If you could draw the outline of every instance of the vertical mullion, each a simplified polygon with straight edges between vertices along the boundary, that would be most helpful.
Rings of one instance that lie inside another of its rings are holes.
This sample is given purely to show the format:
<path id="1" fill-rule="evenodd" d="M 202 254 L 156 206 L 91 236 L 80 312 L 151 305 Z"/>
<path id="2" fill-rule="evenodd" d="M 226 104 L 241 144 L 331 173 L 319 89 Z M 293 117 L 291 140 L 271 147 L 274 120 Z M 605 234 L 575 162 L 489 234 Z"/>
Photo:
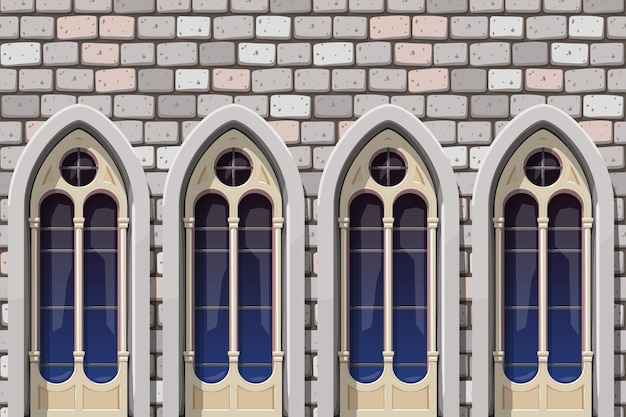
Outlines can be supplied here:
<path id="1" fill-rule="evenodd" d="M 84 244 L 83 240 L 84 236 L 84 229 L 85 217 L 73 217 L 75 235 L 74 266 L 75 302 L 74 310 L 75 322 L 74 332 L 75 336 L 75 351 L 84 354 L 83 327 L 83 281 L 84 273 L 83 269 L 84 259 Z"/>
<path id="2" fill-rule="evenodd" d="M 339 224 L 340 232 L 341 250 L 340 254 L 341 282 L 341 318 L 341 331 L 340 348 L 341 352 L 348 352 L 348 336 L 349 332 L 348 325 L 348 317 L 350 306 L 348 295 L 349 265 L 350 254 L 349 249 L 349 227 L 350 219 L 346 217 L 338 220 Z"/>
<path id="3" fill-rule="evenodd" d="M 274 300 L 273 304 L 274 326 L 274 345 L 273 350 L 277 352 L 282 350 L 281 330 L 282 304 L 281 300 L 282 296 L 282 289 L 281 284 L 282 280 L 281 247 L 281 235 L 284 222 L 284 218 L 273 218 L 274 246 L 273 244 L 274 282 Z"/>
<path id="4" fill-rule="evenodd" d="M 383 278 L 384 284 L 384 333 L 384 338 L 383 357 L 387 353 L 393 352 L 392 336 L 393 294 L 393 251 L 392 242 L 394 217 L 385 217 L 382 219 L 383 223 L 384 241 L 383 240 L 384 265 L 384 274 Z"/>
<path id="5" fill-rule="evenodd" d="M 581 309 L 582 319 L 584 325 L 583 332 L 583 352 L 591 352 L 591 283 L 591 230 L 593 222 L 593 218 L 589 217 L 582 217 L 583 234 L 583 248 L 582 259 L 584 267 L 583 272 L 583 287 L 582 289 L 584 296 L 582 300 L 583 304 Z"/>
<path id="6" fill-rule="evenodd" d="M 547 361 L 547 306 L 547 254 L 548 244 L 547 239 L 548 217 L 537 217 L 539 233 L 539 272 L 538 276 L 539 298 L 538 302 L 539 318 L 539 351 L 538 353 L 540 361 Z"/>
<path id="7" fill-rule="evenodd" d="M 119 251 L 117 255 L 119 261 L 118 272 L 118 288 L 119 294 L 118 307 L 119 337 L 119 352 L 127 352 L 126 339 L 126 281 L 126 273 L 127 257 L 126 242 L 129 219 L 120 217 L 118 220 L 118 227 Z"/>
<path id="8" fill-rule="evenodd" d="M 496 344 L 495 348 L 496 352 L 503 352 L 504 348 L 503 333 L 503 328 L 502 324 L 504 320 L 504 304 L 503 299 L 504 295 L 503 288 L 503 269 L 504 247 L 504 241 L 503 237 L 504 231 L 504 218 L 493 218 L 495 233 L 495 250 L 496 254 L 495 265 L 495 299 L 496 303 L 495 326 L 496 331 L 495 344 Z"/>
<path id="9" fill-rule="evenodd" d="M 229 262 L 230 260 L 229 271 L 230 299 L 229 306 L 229 325 L 230 329 L 229 352 L 236 356 L 235 352 L 239 352 L 238 341 L 238 281 L 238 231 L 239 217 L 228 217 L 229 231 Z"/>
<path id="10" fill-rule="evenodd" d="M 31 283 L 31 305 L 40 308 L 39 291 L 39 282 L 41 276 L 39 272 L 40 241 L 39 237 L 40 229 L 40 220 L 39 216 L 34 218 L 29 218 L 29 222 L 31 231 L 31 253 L 33 254 L 31 262 L 32 271 L 31 274 L 32 278 Z M 31 314 L 31 351 L 39 351 L 39 314 Z"/>
<path id="11" fill-rule="evenodd" d="M 427 218 L 429 234 L 427 244 L 428 264 L 427 275 L 425 278 L 427 281 L 428 294 L 427 305 L 427 321 L 429 330 L 428 347 L 428 352 L 433 352 L 437 350 L 436 341 L 436 321 L 435 317 L 436 309 L 436 274 L 437 272 L 436 235 L 438 224 L 438 217 Z"/>

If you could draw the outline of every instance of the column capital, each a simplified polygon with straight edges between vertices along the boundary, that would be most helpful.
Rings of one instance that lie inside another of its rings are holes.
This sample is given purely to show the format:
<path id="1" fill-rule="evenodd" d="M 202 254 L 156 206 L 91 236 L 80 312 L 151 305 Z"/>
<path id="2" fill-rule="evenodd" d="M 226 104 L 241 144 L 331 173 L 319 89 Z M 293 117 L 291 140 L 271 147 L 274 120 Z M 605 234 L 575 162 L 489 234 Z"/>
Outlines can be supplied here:
<path id="1" fill-rule="evenodd" d="M 347 229 L 349 226 L 349 221 L 350 221 L 348 217 L 343 217 L 345 218 L 339 218 L 338 221 L 339 227 L 342 229 Z"/>
<path id="2" fill-rule="evenodd" d="M 193 217 L 187 217 L 183 219 L 184 228 L 185 227 L 186 229 L 190 229 L 194 227 L 195 222 L 195 218 Z"/>

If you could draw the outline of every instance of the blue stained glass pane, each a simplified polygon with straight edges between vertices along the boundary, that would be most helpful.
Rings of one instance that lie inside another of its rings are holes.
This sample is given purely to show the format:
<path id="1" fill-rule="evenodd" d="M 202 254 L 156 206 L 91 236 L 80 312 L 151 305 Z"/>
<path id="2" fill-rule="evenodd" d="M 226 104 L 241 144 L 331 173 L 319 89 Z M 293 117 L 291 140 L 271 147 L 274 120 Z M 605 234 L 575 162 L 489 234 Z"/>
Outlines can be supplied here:
<path id="1" fill-rule="evenodd" d="M 504 258 L 504 269 L 505 275 L 504 284 L 505 306 L 538 306 L 538 253 L 532 252 L 530 253 L 505 253 Z"/>
<path id="2" fill-rule="evenodd" d="M 268 309 L 239 309 L 239 325 L 238 332 L 240 353 L 239 362 L 239 368 L 243 377 L 252 382 L 260 382 L 265 379 L 260 379 L 262 376 L 269 377 L 271 373 L 272 353 L 272 311 Z M 269 368 L 269 372 L 263 371 L 258 365 L 266 365 L 265 368 Z M 260 373 L 255 373 L 256 367 Z"/>
<path id="3" fill-rule="evenodd" d="M 532 196 L 525 194 L 516 194 L 508 199 L 505 205 L 505 227 L 537 227 L 538 208 L 536 202 Z"/>
<path id="4" fill-rule="evenodd" d="M 383 369 L 383 365 L 373 364 L 362 364 L 354 365 L 350 364 L 350 373 L 353 378 L 357 381 L 363 383 L 370 383 L 375 381 L 382 375 Z"/>
<path id="5" fill-rule="evenodd" d="M 420 367 L 411 366 L 407 367 L 406 365 L 427 364 L 427 310 L 400 310 L 394 309 L 393 314 L 393 339 L 394 361 L 394 370 L 399 378 L 405 382 L 417 382 L 419 375 L 425 374 L 425 370 Z"/>
<path id="6" fill-rule="evenodd" d="M 427 207 L 425 201 L 415 194 L 406 194 L 399 197 L 394 204 L 394 227 L 426 227 L 427 223 Z"/>
<path id="7" fill-rule="evenodd" d="M 504 234 L 505 238 L 505 248 L 510 249 L 538 249 L 538 233 L 537 228 L 533 230 L 505 230 Z"/>
<path id="8" fill-rule="evenodd" d="M 118 372 L 118 368 L 117 365 L 102 366 L 100 365 L 89 365 L 85 364 L 84 368 L 86 376 L 92 381 L 98 383 L 105 383 L 110 381 L 114 379 Z"/>
<path id="9" fill-rule="evenodd" d="M 350 281 L 349 285 L 351 306 L 382 306 L 384 297 L 383 280 L 383 251 L 376 253 L 350 253 Z"/>
<path id="10" fill-rule="evenodd" d="M 222 196 L 215 194 L 206 194 L 198 199 L 195 206 L 194 216 L 195 220 L 195 227 L 227 227 L 228 205 L 226 201 Z"/>
<path id="11" fill-rule="evenodd" d="M 115 224 L 112 225 L 112 230 L 90 230 L 89 228 L 85 228 L 84 237 L 84 248 L 88 250 L 93 249 L 117 249 L 117 240 L 118 236 Z"/>
<path id="12" fill-rule="evenodd" d="M 93 363 L 100 364 L 112 364 L 117 363 L 117 339 L 118 333 L 117 310 L 84 310 L 85 357 L 85 363 L 88 365 Z"/>
<path id="13" fill-rule="evenodd" d="M 557 229 L 550 229 L 548 232 L 548 245 L 549 249 L 582 249 L 582 230 L 561 230 Z"/>
<path id="14" fill-rule="evenodd" d="M 504 345 L 505 355 L 504 362 L 507 364 L 536 364 L 538 360 L 537 358 L 538 344 L 538 310 L 514 309 L 516 310 L 504 310 Z"/>
<path id="15" fill-rule="evenodd" d="M 548 348 L 549 352 L 548 365 L 561 364 L 580 364 L 582 360 L 582 342 L 581 319 L 581 309 L 566 309 L 552 310 L 548 309 Z"/>
<path id="16" fill-rule="evenodd" d="M 271 376 L 272 372 L 272 365 L 259 366 L 253 365 L 248 366 L 240 364 L 239 369 L 240 375 L 247 381 L 254 383 L 260 383 L 266 380 Z"/>
<path id="17" fill-rule="evenodd" d="M 569 383 L 574 381 L 579 378 L 582 372 L 582 365 L 565 366 L 561 365 L 555 366 L 548 365 L 548 370 L 553 379 L 561 383 Z"/>
<path id="18" fill-rule="evenodd" d="M 271 226 L 265 230 L 261 230 L 239 229 L 239 245 L 240 249 L 272 249 L 272 239 Z"/>
<path id="19" fill-rule="evenodd" d="M 208 364 L 212 366 L 195 366 L 197 376 L 202 380 L 206 382 L 217 382 L 216 378 L 225 376 L 227 370 L 229 341 L 229 314 L 228 309 L 216 310 L 211 310 L 195 309 L 194 337 L 195 345 L 195 365 Z"/>
<path id="20" fill-rule="evenodd" d="M 393 299 L 394 306 L 427 306 L 427 253 L 405 253 L 397 252 L 393 254 Z"/>
<path id="21" fill-rule="evenodd" d="M 68 227 L 69 230 L 40 230 L 40 245 L 41 249 L 72 249 L 74 246 L 74 234 L 73 227 Z"/>
<path id="22" fill-rule="evenodd" d="M 505 364 L 504 368 L 504 372 L 507 377 L 510 380 L 517 383 L 523 383 L 528 382 L 534 378 L 538 370 L 538 366 L 513 366 Z"/>
<path id="23" fill-rule="evenodd" d="M 352 202 L 350 206 L 350 227 L 382 227 L 383 206 L 379 199 L 375 196 L 370 194 L 363 194 L 356 197 Z"/>
<path id="24" fill-rule="evenodd" d="M 54 383 L 61 383 L 67 381 L 71 376 L 74 370 L 74 366 L 49 366 L 40 364 L 40 372 L 43 378 L 47 381 Z"/>
<path id="25" fill-rule="evenodd" d="M 239 206 L 239 212 L 240 222 L 239 227 L 243 228 L 248 227 L 271 227 L 272 208 L 269 200 L 265 197 L 259 194 L 250 194 L 242 199 Z"/>
<path id="26" fill-rule="evenodd" d="M 203 249 L 219 249 L 228 250 L 229 246 L 229 236 L 227 228 L 229 226 L 224 226 L 224 230 L 196 230 L 194 234 L 194 246 L 196 250 Z"/>
<path id="27" fill-rule="evenodd" d="M 85 228 L 94 227 L 117 227 L 117 204 L 110 196 L 103 194 L 96 194 L 88 198 L 88 199 L 85 203 L 84 211 L 85 219 Z"/>
<path id="28" fill-rule="evenodd" d="M 72 251 L 69 253 L 40 253 L 40 302 L 41 306 L 73 306 L 74 302 L 74 255 Z"/>
<path id="29" fill-rule="evenodd" d="M 118 298 L 117 271 L 117 253 L 99 253 L 89 252 L 84 254 L 84 299 L 85 306 L 116 306 Z"/>
<path id="30" fill-rule="evenodd" d="M 349 336 L 350 356 L 350 365 L 363 364 L 382 364 L 383 359 L 382 355 L 383 347 L 383 309 L 367 309 L 363 308 L 350 310 L 350 332 Z"/>
<path id="31" fill-rule="evenodd" d="M 41 227 L 69 227 L 73 228 L 73 216 L 74 214 L 72 201 L 67 196 L 60 194 L 52 194 L 44 199 L 41 204 L 40 210 L 41 214 Z"/>
<path id="32" fill-rule="evenodd" d="M 358 229 L 350 230 L 350 246 L 352 250 L 357 249 L 383 249 L 383 239 L 382 226 L 380 227 L 376 227 L 376 230 L 368 230 Z"/>
<path id="33" fill-rule="evenodd" d="M 581 227 L 581 205 L 577 198 L 568 194 L 560 194 L 553 197 L 549 203 L 548 209 L 549 227 Z"/>
<path id="34" fill-rule="evenodd" d="M 195 253 L 195 285 L 194 290 L 195 306 L 229 306 L 229 279 L 228 252 L 224 253 Z"/>
<path id="35" fill-rule="evenodd" d="M 420 231 L 415 231 L 399 230 L 395 229 L 393 235 L 393 246 L 394 250 L 401 249 L 427 249 L 427 234 L 426 230 Z"/>
<path id="36" fill-rule="evenodd" d="M 239 285 L 238 290 L 239 306 L 272 306 L 272 253 L 239 253 Z"/>
<path id="37" fill-rule="evenodd" d="M 397 378 L 406 383 L 415 383 L 421 381 L 426 375 L 428 371 L 427 365 L 417 365 L 413 366 L 401 365 L 394 365 L 394 372 Z"/>
<path id="38" fill-rule="evenodd" d="M 68 309 L 44 309 L 40 310 L 40 342 L 41 364 L 73 364 L 74 360 L 73 356 L 74 344 L 74 311 L 72 307 Z"/>
<path id="39" fill-rule="evenodd" d="M 563 253 L 553 252 L 548 254 L 548 306 L 582 306 L 582 297 L 581 293 L 582 287 L 582 275 L 581 271 L 582 261 L 580 253 Z"/>

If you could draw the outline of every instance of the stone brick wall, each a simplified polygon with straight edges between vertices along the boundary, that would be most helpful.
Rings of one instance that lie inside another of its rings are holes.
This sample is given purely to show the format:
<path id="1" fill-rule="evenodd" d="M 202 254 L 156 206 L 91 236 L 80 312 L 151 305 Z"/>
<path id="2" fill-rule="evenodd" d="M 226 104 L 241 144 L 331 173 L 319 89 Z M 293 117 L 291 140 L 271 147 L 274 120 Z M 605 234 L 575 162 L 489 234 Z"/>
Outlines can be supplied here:
<path id="1" fill-rule="evenodd" d="M 152 197 L 151 307 L 153 412 L 160 417 L 162 277 L 161 201 L 166 174 L 181 142 L 201 118 L 228 103 L 239 103 L 265 117 L 287 144 L 301 172 L 306 198 L 308 235 L 306 261 L 306 382 L 308 415 L 316 415 L 316 343 L 317 243 L 316 200 L 320 178 L 330 151 L 353 121 L 377 105 L 393 102 L 423 120 L 442 145 L 457 175 L 462 207 L 461 288 L 461 344 L 462 416 L 471 414 L 472 260 L 472 225 L 470 208 L 474 179 L 492 140 L 511 118 L 538 102 L 552 104 L 576 119 L 596 143 L 611 174 L 616 195 L 615 298 L 615 340 L 616 416 L 623 416 L 626 397 L 624 304 L 626 300 L 624 197 L 626 193 L 624 154 L 626 123 L 624 117 L 626 17 L 623 0 L 95 0 L 0 0 L 0 197 L 0 301 L 0 398 L 0 404 L 7 404 L 7 379 L 6 334 L 8 325 L 6 208 L 10 176 L 24 146 L 46 119 L 70 104 L 81 103 L 94 107 L 113 120 L 131 142 L 145 170 Z"/>

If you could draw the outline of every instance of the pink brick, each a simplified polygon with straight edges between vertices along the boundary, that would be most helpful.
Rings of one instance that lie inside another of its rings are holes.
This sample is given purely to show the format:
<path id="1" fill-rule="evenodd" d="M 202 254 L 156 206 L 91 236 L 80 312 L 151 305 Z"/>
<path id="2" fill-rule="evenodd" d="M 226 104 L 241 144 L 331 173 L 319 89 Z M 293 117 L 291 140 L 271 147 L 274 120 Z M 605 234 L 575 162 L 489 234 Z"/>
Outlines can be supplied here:
<path id="1" fill-rule="evenodd" d="M 96 71 L 95 77 L 96 81 L 96 92 L 102 93 L 107 92 L 123 92 L 134 91 L 136 88 L 136 75 L 134 69 L 120 68 L 118 69 L 113 69 Z"/>
<path id="2" fill-rule="evenodd" d="M 421 65 L 426 66 L 431 64 L 432 60 L 432 44 L 418 43 L 395 43 L 395 63 L 398 65 Z"/>
<path id="3" fill-rule="evenodd" d="M 526 70 L 526 87 L 528 91 L 562 91 L 563 87 L 563 70 L 559 69 L 543 69 L 531 68 Z"/>
<path id="4" fill-rule="evenodd" d="M 57 35 L 58 39 L 92 39 L 97 37 L 97 18 L 94 16 L 69 16 L 67 17 L 60 17 L 57 21 Z"/>
<path id="5" fill-rule="evenodd" d="M 354 121 L 341 121 L 340 123 L 339 121 L 338 128 L 339 140 L 341 140 L 341 139 L 348 129 L 353 125 Z"/>
<path id="6" fill-rule="evenodd" d="M 449 77 L 447 69 L 441 69 L 434 68 L 430 69 L 414 70 L 409 72 L 409 85 L 408 87 L 410 92 L 434 92 L 447 91 L 449 88 Z"/>
<path id="7" fill-rule="evenodd" d="M 8 252 L 2 252 L 0 255 L 0 273 L 3 275 L 8 275 Z"/>
<path id="8" fill-rule="evenodd" d="M 43 121 L 27 121 L 26 124 L 25 128 L 26 132 L 26 137 L 27 141 L 29 141 L 44 123 Z"/>
<path id="9" fill-rule="evenodd" d="M 278 134 L 282 138 L 284 142 L 290 144 L 299 142 L 299 122 L 295 121 L 287 120 L 285 121 L 274 121 L 269 123 L 272 127 Z"/>
<path id="10" fill-rule="evenodd" d="M 371 18 L 370 23 L 370 37 L 373 39 L 404 39 L 409 38 L 411 33 L 410 20 L 408 16 L 386 16 L 384 17 L 379 17 Z"/>
<path id="11" fill-rule="evenodd" d="M 250 70 L 244 69 L 222 69 L 213 69 L 213 89 L 216 91 L 249 91 L 250 87 Z"/>
<path id="12" fill-rule="evenodd" d="M 163 297 L 163 277 L 151 277 L 150 280 L 150 295 L 151 299 L 162 299 Z"/>
<path id="13" fill-rule="evenodd" d="M 82 63 L 88 65 L 116 66 L 119 62 L 119 45 L 111 43 L 82 43 Z"/>
<path id="14" fill-rule="evenodd" d="M 133 39 L 135 35 L 135 20 L 133 17 L 123 16 L 100 16 L 100 37 L 104 39 Z"/>
<path id="15" fill-rule="evenodd" d="M 595 121 L 590 121 L 580 122 L 579 124 L 596 144 L 607 144 L 612 142 L 612 124 L 610 121 L 600 120 Z"/>
<path id="16" fill-rule="evenodd" d="M 472 278 L 470 277 L 461 277 L 460 280 L 460 298 L 463 299 L 471 299 L 472 297 Z"/>
<path id="17" fill-rule="evenodd" d="M 412 29 L 414 38 L 433 39 L 445 39 L 447 36 L 447 18 L 436 16 L 417 16 L 413 18 L 413 25 Z"/>

